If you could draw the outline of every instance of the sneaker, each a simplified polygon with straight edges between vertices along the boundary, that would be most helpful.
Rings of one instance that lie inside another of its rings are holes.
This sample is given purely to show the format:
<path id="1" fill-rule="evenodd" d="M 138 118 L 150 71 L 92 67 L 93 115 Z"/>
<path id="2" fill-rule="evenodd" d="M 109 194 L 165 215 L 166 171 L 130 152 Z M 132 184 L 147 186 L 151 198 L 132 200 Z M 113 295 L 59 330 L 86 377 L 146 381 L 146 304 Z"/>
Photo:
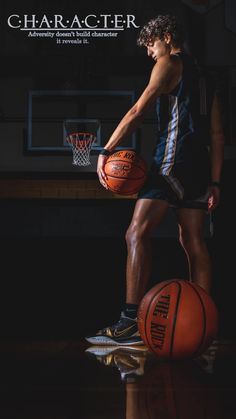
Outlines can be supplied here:
<path id="1" fill-rule="evenodd" d="M 137 323 L 137 319 L 132 319 L 125 316 L 124 312 L 121 312 L 121 316 L 119 321 L 115 324 L 111 326 L 98 331 L 95 336 L 89 336 L 84 338 L 90 343 L 96 345 L 114 345 L 118 346 L 137 345 L 142 345 L 144 344 L 140 336 L 138 329 Z"/>

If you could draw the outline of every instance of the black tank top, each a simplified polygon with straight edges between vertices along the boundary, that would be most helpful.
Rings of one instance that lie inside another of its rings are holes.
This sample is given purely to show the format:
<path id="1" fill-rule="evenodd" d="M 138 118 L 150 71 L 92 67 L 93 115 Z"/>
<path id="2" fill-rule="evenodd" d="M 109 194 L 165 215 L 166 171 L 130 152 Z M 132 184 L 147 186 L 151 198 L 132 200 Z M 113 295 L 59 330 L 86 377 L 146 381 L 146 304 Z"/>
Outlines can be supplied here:
<path id="1" fill-rule="evenodd" d="M 183 65 L 182 76 L 180 81 L 174 89 L 168 94 L 161 95 L 157 100 L 156 107 L 158 126 L 158 139 L 154 153 L 154 161 L 160 174 L 168 176 L 172 173 L 177 165 L 184 165 L 191 166 L 193 164 L 199 163 L 199 159 L 208 153 L 210 115 L 210 110 L 213 98 L 214 90 L 213 84 L 207 91 L 206 78 L 202 76 L 193 58 L 185 53 L 181 52 L 177 54 L 182 61 Z"/>

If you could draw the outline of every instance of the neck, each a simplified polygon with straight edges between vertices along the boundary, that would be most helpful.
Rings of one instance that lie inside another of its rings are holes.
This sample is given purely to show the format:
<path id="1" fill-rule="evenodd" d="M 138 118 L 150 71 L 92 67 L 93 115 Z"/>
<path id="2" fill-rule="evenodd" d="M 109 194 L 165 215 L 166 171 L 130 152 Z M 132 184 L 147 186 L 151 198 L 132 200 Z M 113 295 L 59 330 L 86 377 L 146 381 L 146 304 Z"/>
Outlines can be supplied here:
<path id="1" fill-rule="evenodd" d="M 181 52 L 182 52 L 182 48 L 180 47 L 172 47 L 171 50 L 170 54 L 175 54 Z"/>

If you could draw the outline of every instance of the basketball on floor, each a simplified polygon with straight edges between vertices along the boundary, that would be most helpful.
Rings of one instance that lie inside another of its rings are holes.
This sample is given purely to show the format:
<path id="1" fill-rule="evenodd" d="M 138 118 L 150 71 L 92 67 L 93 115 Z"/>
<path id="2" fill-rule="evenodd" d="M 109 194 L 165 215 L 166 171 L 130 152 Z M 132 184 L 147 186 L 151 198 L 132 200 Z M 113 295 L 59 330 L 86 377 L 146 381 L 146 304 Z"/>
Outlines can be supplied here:
<path id="1" fill-rule="evenodd" d="M 158 283 L 147 292 L 140 303 L 138 313 L 138 326 L 142 339 L 149 349 L 160 357 L 168 359 L 193 358 L 203 353 L 217 336 L 218 328 L 218 310 L 211 296 L 200 286 L 186 280 L 178 279 L 174 279 Z"/>

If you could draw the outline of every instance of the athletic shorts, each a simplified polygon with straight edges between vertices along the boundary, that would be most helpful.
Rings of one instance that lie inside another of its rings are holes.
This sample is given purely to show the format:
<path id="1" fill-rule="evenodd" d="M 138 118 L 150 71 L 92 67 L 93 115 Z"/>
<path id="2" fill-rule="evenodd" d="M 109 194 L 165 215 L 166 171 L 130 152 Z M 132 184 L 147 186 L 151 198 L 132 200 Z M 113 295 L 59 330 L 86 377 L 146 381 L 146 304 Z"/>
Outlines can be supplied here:
<path id="1" fill-rule="evenodd" d="M 206 172 L 204 171 L 198 173 L 189 171 L 188 173 L 181 168 L 181 170 L 175 170 L 175 172 L 170 175 L 160 175 L 156 167 L 155 166 L 151 168 L 145 183 L 139 192 L 137 198 L 140 199 L 158 199 L 167 201 L 173 208 L 190 208 L 207 210 L 208 206 L 208 192 L 209 178 Z"/>

